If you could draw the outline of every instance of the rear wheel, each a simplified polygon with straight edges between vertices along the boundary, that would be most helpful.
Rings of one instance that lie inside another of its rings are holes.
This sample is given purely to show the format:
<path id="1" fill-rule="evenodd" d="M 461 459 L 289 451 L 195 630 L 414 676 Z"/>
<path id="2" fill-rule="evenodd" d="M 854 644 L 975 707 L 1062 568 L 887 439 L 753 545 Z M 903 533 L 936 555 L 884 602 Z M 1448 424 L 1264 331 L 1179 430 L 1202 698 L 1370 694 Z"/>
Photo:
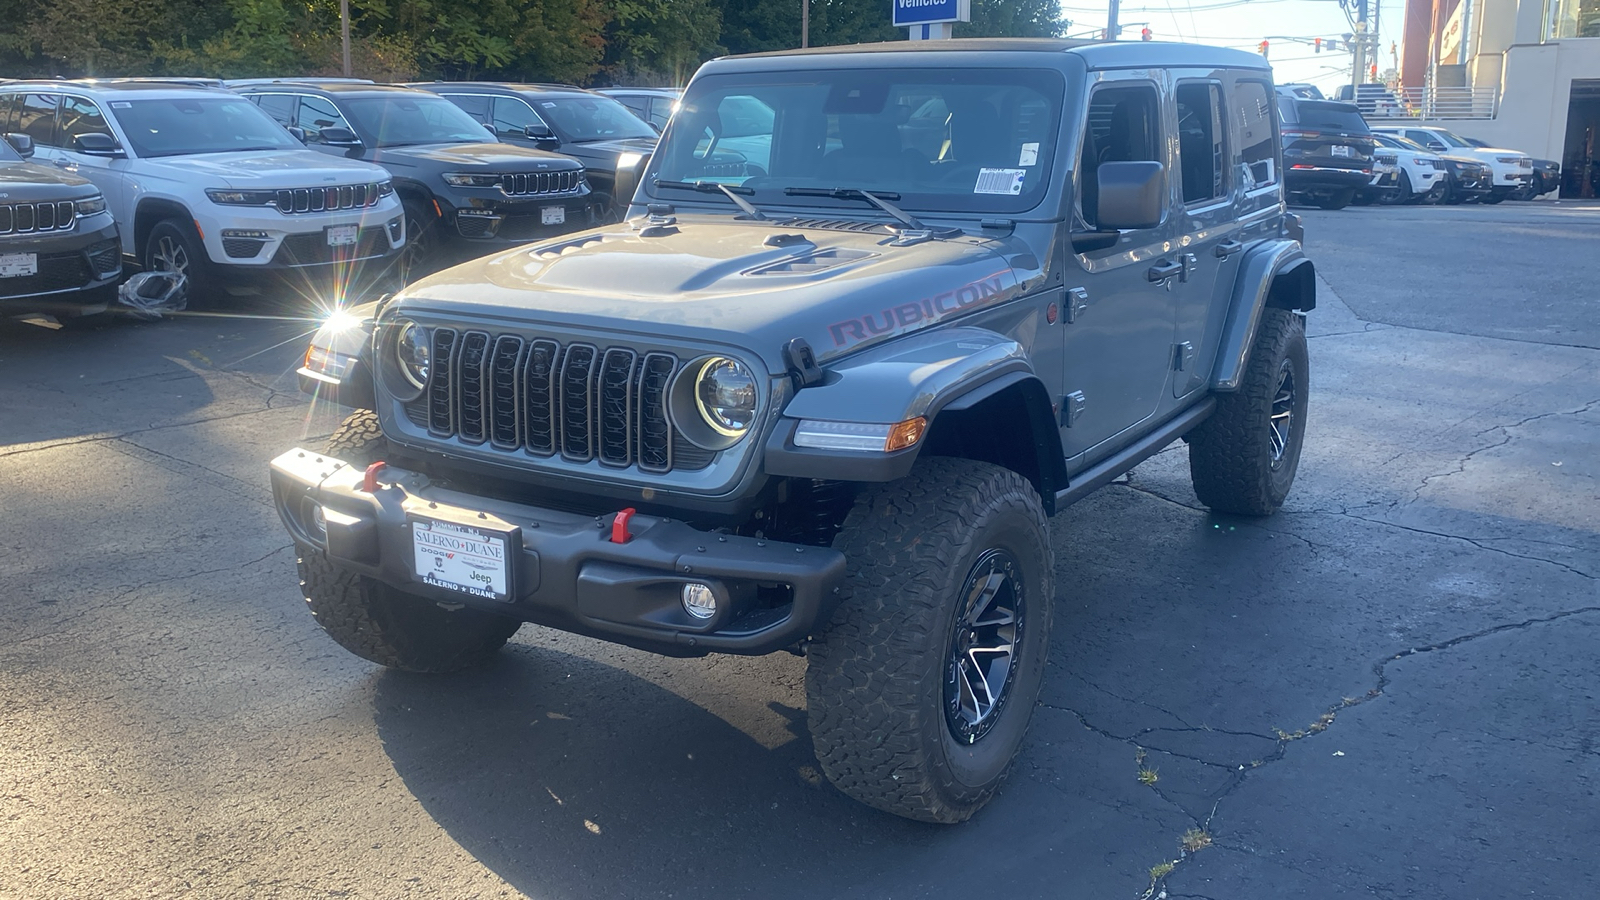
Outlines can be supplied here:
<path id="1" fill-rule="evenodd" d="M 894 814 L 923 821 L 951 823 L 967 819 L 989 800 L 1007 774 L 1029 723 L 1044 673 L 1054 595 L 1053 565 L 1047 523 L 1038 494 L 1022 476 L 991 464 L 950 458 L 921 460 L 909 476 L 861 495 L 833 544 L 847 555 L 850 577 L 830 626 L 809 645 L 806 681 L 809 725 L 818 761 L 832 784 L 854 799 Z"/>
<path id="2" fill-rule="evenodd" d="M 1283 504 L 1293 484 L 1302 447 L 1308 404 L 1309 369 L 1303 317 L 1287 310 L 1267 309 L 1263 315 L 1245 376 L 1237 392 L 1219 395 L 1215 412 L 1188 435 L 1192 483 L 1200 500 L 1214 511 L 1255 516 L 1271 515 Z"/>

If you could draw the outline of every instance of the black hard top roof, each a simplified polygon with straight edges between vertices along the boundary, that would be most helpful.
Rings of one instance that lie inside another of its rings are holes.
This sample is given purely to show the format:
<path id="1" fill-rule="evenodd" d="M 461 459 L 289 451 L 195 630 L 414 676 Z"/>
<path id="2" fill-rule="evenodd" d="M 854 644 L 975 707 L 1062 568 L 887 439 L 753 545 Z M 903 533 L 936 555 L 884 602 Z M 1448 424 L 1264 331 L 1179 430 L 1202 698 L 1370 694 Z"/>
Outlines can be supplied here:
<path id="1" fill-rule="evenodd" d="M 1266 59 L 1256 54 L 1233 49 L 1177 42 L 1101 41 L 1048 38 L 962 38 L 948 40 L 900 41 L 779 51 L 724 57 L 717 62 L 728 63 L 755 60 L 812 63 L 818 57 L 855 54 L 992 54 L 994 63 L 1009 64 L 1014 60 L 1005 58 L 1015 54 L 1074 54 L 1081 57 L 1089 67 L 1094 69 L 1217 66 L 1268 70 L 1270 66 Z"/>

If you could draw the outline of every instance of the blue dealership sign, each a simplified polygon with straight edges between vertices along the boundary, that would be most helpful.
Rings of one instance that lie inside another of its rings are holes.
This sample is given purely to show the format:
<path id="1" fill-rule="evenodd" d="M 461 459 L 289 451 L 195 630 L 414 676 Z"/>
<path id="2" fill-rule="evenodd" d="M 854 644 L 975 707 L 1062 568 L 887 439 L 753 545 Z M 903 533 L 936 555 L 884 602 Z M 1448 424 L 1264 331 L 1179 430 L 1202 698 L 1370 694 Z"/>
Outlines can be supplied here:
<path id="1" fill-rule="evenodd" d="M 899 27 L 932 24 L 970 21 L 970 0 L 893 0 L 893 25 Z"/>

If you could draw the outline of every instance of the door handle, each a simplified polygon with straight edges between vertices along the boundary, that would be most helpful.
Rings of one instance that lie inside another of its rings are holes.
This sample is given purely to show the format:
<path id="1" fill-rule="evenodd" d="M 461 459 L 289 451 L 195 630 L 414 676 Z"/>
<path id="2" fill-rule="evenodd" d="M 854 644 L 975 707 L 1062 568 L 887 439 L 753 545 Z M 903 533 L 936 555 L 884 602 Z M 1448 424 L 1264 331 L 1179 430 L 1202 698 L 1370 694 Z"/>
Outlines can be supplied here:
<path id="1" fill-rule="evenodd" d="M 1214 253 L 1216 257 L 1224 259 L 1244 249 L 1244 244 L 1236 240 L 1228 240 L 1218 244 L 1215 248 Z"/>
<path id="2" fill-rule="evenodd" d="M 1153 283 L 1159 283 L 1171 278 L 1181 275 L 1184 269 L 1183 263 L 1176 261 L 1161 261 L 1149 268 L 1147 272 L 1147 279 Z"/>
<path id="3" fill-rule="evenodd" d="M 62 158 L 57 158 L 53 160 L 54 165 L 59 168 L 66 169 L 72 168 L 76 165 L 74 161 Z"/>

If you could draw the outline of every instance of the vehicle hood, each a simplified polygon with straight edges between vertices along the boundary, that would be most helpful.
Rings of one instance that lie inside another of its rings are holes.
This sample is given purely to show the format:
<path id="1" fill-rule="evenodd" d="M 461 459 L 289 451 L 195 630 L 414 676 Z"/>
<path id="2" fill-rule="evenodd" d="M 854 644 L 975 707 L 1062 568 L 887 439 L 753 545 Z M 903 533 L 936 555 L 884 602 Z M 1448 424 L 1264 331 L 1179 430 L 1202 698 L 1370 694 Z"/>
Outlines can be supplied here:
<path id="1" fill-rule="evenodd" d="M 388 166 L 396 166 L 438 168 L 446 165 L 452 170 L 471 170 L 495 172 L 525 172 L 542 168 L 553 171 L 580 167 L 579 163 L 565 156 L 506 143 L 478 143 L 474 144 L 434 144 L 378 148 L 374 153 L 372 161 Z"/>
<path id="2" fill-rule="evenodd" d="M 709 217 L 657 228 L 613 227 L 481 259 L 441 272 L 406 289 L 397 299 L 400 308 L 429 308 L 454 316 L 478 316 L 740 346 L 758 354 L 772 372 L 783 371 L 782 346 L 793 338 L 805 338 L 820 361 L 831 359 L 1013 298 L 1027 279 L 1037 276 L 1040 264 L 1021 239 L 968 236 L 894 247 L 889 233 L 856 233 Z"/>
<path id="3" fill-rule="evenodd" d="M 288 188 L 387 180 L 387 173 L 370 163 L 325 155 L 311 150 L 286 150 L 282 151 L 247 151 L 160 157 L 140 161 L 139 168 L 141 174 L 188 183 L 204 180 L 204 187 L 232 187 L 262 189 Z"/>
<path id="4" fill-rule="evenodd" d="M 580 143 L 572 142 L 561 145 L 561 152 L 580 158 L 613 157 L 619 154 L 631 152 L 647 156 L 653 153 L 657 145 L 657 138 L 631 138 Z"/>
<path id="5" fill-rule="evenodd" d="M 0 161 L 0 192 L 10 193 L 7 202 L 14 202 L 88 196 L 97 192 L 87 179 L 63 169 L 26 162 Z"/>
<path id="6" fill-rule="evenodd" d="M 1509 156 L 1516 157 L 1522 157 L 1527 155 L 1519 151 L 1505 149 L 1487 148 L 1477 148 L 1470 150 L 1463 149 L 1460 154 L 1469 156 L 1492 165 L 1498 162 L 1497 158 Z"/>

